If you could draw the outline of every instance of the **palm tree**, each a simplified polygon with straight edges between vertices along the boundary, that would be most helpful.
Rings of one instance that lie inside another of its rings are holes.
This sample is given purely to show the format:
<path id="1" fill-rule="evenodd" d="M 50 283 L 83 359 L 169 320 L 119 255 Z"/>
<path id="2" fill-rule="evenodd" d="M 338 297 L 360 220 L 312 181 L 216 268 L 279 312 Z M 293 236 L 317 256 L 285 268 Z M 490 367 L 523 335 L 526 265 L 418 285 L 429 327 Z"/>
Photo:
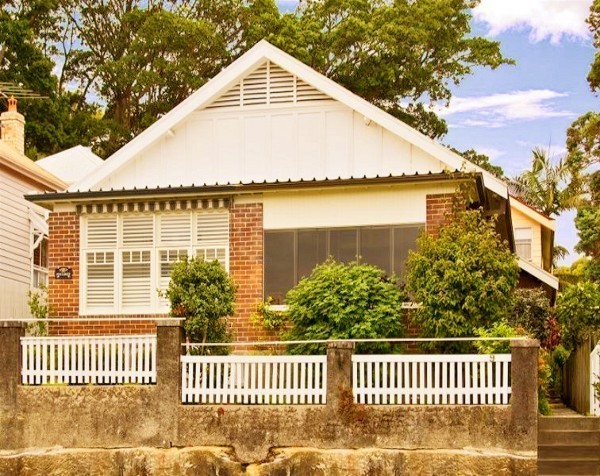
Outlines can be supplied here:
<path id="1" fill-rule="evenodd" d="M 558 215 L 563 211 L 574 208 L 581 202 L 582 184 L 581 169 L 562 159 L 553 164 L 549 152 L 536 147 L 532 151 L 532 163 L 531 168 L 512 180 L 511 185 L 511 191 L 533 207 L 549 216 Z"/>

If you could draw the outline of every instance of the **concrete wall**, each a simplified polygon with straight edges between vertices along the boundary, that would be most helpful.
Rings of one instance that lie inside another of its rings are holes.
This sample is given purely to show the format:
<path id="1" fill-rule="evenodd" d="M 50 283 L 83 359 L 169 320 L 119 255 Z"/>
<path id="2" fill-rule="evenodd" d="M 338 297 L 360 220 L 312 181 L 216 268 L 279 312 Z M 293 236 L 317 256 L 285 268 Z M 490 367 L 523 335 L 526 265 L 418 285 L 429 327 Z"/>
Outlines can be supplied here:
<path id="1" fill-rule="evenodd" d="M 239 465 L 240 474 L 248 464 L 260 464 L 261 470 L 252 474 L 313 474 L 292 468 L 331 467 L 332 471 L 321 474 L 415 474 L 409 470 L 419 464 L 423 474 L 457 474 L 439 471 L 434 468 L 455 468 L 458 460 L 470 467 L 492 465 L 494 474 L 535 474 L 537 443 L 537 343 L 526 340 L 513 348 L 512 395 L 510 406 L 465 406 L 453 405 L 421 406 L 368 406 L 352 404 L 350 366 L 352 350 L 346 343 L 329 345 L 328 354 L 327 405 L 293 406 L 181 405 L 180 381 L 181 328 L 171 320 L 158 321 L 157 384 L 153 386 L 20 386 L 19 339 L 23 329 L 11 323 L 4 323 L 0 330 L 0 347 L 3 351 L 3 365 L 0 369 L 0 450 L 10 450 L 13 458 L 32 458 L 23 448 L 46 448 L 58 446 L 73 449 L 161 447 L 210 447 L 231 448 L 226 459 Z M 386 471 L 378 473 L 344 472 L 348 454 L 335 457 L 338 448 L 355 449 L 368 448 L 367 453 L 350 452 L 357 462 L 357 467 L 369 467 L 375 460 L 386 465 Z M 144 456 L 149 462 L 167 458 L 163 453 Z M 0 474 L 9 462 L 0 456 Z M 105 461 L 116 457 L 113 453 L 105 455 Z M 130 474 L 164 474 L 157 471 Z M 300 448 L 288 453 L 281 448 Z M 483 474 L 476 470 L 469 474 Z"/>

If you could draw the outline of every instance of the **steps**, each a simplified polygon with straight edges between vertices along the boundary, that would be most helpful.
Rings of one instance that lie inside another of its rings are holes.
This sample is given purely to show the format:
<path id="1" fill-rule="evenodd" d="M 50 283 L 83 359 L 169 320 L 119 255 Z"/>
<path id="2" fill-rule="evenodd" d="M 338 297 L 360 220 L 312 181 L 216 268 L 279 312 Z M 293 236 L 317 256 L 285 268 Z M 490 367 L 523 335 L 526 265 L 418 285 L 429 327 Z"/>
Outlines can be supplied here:
<path id="1" fill-rule="evenodd" d="M 584 417 L 565 409 L 554 416 L 540 417 L 538 421 L 538 474 L 546 476 L 551 475 L 600 475 L 600 417 Z"/>

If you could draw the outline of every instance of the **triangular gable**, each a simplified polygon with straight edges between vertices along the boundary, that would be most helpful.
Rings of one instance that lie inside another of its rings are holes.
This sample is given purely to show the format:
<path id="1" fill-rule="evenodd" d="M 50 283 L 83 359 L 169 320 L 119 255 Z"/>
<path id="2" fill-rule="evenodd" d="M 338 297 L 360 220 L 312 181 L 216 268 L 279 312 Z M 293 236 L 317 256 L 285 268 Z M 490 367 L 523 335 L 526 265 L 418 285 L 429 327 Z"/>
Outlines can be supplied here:
<path id="1" fill-rule="evenodd" d="M 508 197 L 506 184 L 489 173 L 404 123 L 351 92 L 265 41 L 263 40 L 255 46 L 184 101 L 106 160 L 104 165 L 79 182 L 72 185 L 70 191 L 93 189 L 156 141 L 165 136 L 195 111 L 225 104 L 231 105 L 231 101 L 244 101 L 239 97 L 244 91 L 244 82 L 254 74 L 259 80 L 259 92 L 252 100 L 272 100 L 276 97 L 265 92 L 260 80 L 261 76 L 269 80 L 268 85 L 274 84 L 269 75 L 269 69 L 275 64 L 274 72 L 286 77 L 286 73 L 295 79 L 297 95 L 299 84 L 313 95 L 313 99 L 333 99 L 352 109 L 364 117 L 365 122 L 372 121 L 401 139 L 420 149 L 442 163 L 450 170 L 463 169 L 482 173 L 485 186 L 502 197 Z M 266 66 L 267 71 L 260 70 Z"/>
<path id="2" fill-rule="evenodd" d="M 300 103 L 310 101 L 328 100 L 330 97 L 291 73 L 283 69 L 268 59 L 260 65 L 257 69 L 243 78 L 239 82 L 208 105 L 207 109 L 231 107 L 239 107 L 278 104 Z"/>

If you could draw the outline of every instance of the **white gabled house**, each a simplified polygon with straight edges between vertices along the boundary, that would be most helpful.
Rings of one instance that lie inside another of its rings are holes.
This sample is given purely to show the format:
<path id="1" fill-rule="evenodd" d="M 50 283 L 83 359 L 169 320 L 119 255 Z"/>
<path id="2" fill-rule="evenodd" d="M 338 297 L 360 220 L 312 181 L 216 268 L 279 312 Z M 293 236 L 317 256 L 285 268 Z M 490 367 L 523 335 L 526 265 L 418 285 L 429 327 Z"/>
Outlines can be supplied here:
<path id="1" fill-rule="evenodd" d="M 24 118 L 17 110 L 17 101 L 12 97 L 8 102 L 8 110 L 0 115 L 0 319 L 24 318 L 30 315 L 28 304 L 27 292 L 41 284 L 47 284 L 48 276 L 48 210 L 26 200 L 23 195 L 38 192 L 64 190 L 67 184 L 35 163 L 24 155 Z"/>
<path id="2" fill-rule="evenodd" d="M 433 233 L 443 221 L 459 182 L 470 182 L 478 203 L 500 216 L 499 229 L 514 248 L 516 235 L 520 237 L 516 247 L 525 250 L 522 228 L 531 228 L 530 252 L 520 261 L 524 283 L 556 290 L 558 282 L 549 272 L 548 251 L 552 246 L 555 223 L 509 196 L 507 184 L 274 47 L 263 40 L 227 68 L 65 192 L 30 196 L 30 200 L 51 209 L 50 268 L 71 268 L 73 279 L 50 279 L 50 298 L 57 317 L 114 316 L 114 331 L 128 331 L 127 318 L 167 314 L 168 306 L 155 290 L 166 287 L 171 264 L 184 255 L 198 255 L 222 261 L 238 285 L 237 312 L 232 321 L 237 340 L 252 340 L 259 337 L 249 318 L 257 303 L 271 295 L 280 302 L 287 290 L 330 254 L 340 259 L 352 259 L 357 255 L 392 272 L 401 273 L 409 249 L 414 248 L 417 234 L 425 227 Z M 68 240 L 53 240 L 53 233 L 63 237 L 68 230 Z M 524 217 L 513 230 L 513 219 Z"/>

